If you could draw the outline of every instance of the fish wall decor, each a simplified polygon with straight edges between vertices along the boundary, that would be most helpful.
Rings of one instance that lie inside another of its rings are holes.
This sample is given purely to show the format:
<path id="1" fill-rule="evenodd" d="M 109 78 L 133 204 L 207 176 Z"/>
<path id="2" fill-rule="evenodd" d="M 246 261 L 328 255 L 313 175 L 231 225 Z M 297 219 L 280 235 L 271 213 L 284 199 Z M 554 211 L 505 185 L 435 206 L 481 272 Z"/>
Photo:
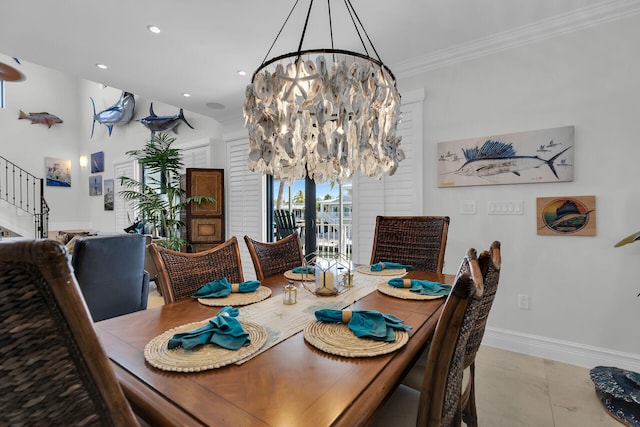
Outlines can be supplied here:
<path id="1" fill-rule="evenodd" d="M 93 108 L 93 120 L 91 138 L 93 137 L 95 124 L 96 121 L 107 126 L 110 137 L 114 126 L 123 126 L 130 122 L 133 118 L 135 106 L 135 98 L 133 94 L 129 92 L 123 91 L 118 101 L 113 105 L 98 113 L 96 112 L 94 99 L 90 97 Z"/>
<path id="2" fill-rule="evenodd" d="M 574 130 L 573 126 L 492 136 L 438 143 L 438 186 L 443 187 L 550 182 L 573 181 L 573 172 Z"/>
<path id="3" fill-rule="evenodd" d="M 595 196 L 589 196 L 549 197 L 540 197 L 536 199 L 537 223 L 537 234 L 542 235 L 571 235 L 592 236 L 596 236 L 596 203 Z"/>
<path id="4" fill-rule="evenodd" d="M 25 119 L 31 120 L 32 124 L 46 124 L 50 129 L 53 124 L 62 124 L 63 120 L 56 116 L 48 113 L 47 112 L 33 113 L 32 112 L 27 115 L 23 110 L 19 110 L 19 115 L 18 120 Z"/>
<path id="5" fill-rule="evenodd" d="M 193 130 L 195 128 L 189 124 L 184 115 L 182 107 L 179 111 L 179 114 L 172 116 L 157 116 L 153 110 L 153 103 L 150 103 L 149 116 L 142 119 L 138 120 L 140 122 L 152 132 L 165 132 L 171 130 L 177 134 L 177 127 L 182 121 Z"/>

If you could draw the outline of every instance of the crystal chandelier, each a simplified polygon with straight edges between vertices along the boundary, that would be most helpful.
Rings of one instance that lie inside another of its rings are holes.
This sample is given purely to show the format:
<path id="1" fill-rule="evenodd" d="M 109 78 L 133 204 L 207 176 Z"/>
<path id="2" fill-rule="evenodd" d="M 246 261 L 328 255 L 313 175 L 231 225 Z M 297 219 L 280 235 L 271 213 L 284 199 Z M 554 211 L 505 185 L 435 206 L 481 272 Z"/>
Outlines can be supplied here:
<path id="1" fill-rule="evenodd" d="M 349 0 L 343 0 L 365 52 L 361 53 L 334 48 L 331 16 L 331 2 L 328 0 L 329 26 L 332 48 L 301 50 L 313 4 L 311 0 L 297 51 L 278 56 L 268 60 L 270 49 L 263 62 L 253 74 L 251 83 L 247 87 L 243 112 L 249 135 L 248 165 L 250 170 L 272 175 L 277 179 L 285 179 L 291 182 L 308 176 L 316 182 L 323 182 L 329 179 L 339 182 L 348 181 L 357 170 L 368 176 L 380 178 L 385 174 L 393 175 L 404 156 L 396 131 L 400 116 L 400 98 L 393 73 L 381 61 Z M 275 44 L 297 4 L 297 0 L 270 48 Z M 370 57 L 361 30 L 377 58 Z"/>

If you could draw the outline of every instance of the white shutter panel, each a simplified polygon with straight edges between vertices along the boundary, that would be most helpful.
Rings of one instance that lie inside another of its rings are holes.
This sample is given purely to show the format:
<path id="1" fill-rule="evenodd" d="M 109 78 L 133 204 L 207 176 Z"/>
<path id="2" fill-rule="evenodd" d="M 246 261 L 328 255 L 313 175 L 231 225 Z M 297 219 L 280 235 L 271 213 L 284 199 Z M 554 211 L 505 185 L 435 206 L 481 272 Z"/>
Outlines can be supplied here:
<path id="1" fill-rule="evenodd" d="M 257 240 L 265 241 L 266 237 L 264 224 L 265 220 L 265 183 L 263 175 L 251 172 L 247 166 L 248 139 L 242 139 L 227 142 L 227 175 L 225 179 L 227 186 L 227 205 L 226 219 L 228 236 L 237 236 L 240 248 L 245 280 L 251 280 L 256 278 L 252 262 L 244 240 L 244 235 L 248 235 Z"/>
<path id="2" fill-rule="evenodd" d="M 423 215 L 423 168 L 421 164 L 423 158 L 422 141 L 422 102 L 424 98 L 424 94 L 422 90 L 403 95 L 402 120 L 398 127 L 398 135 L 402 137 L 401 146 L 405 153 L 405 159 L 401 162 L 397 171 L 393 176 L 385 176 L 380 180 L 363 176 L 354 176 L 353 213 L 354 217 L 353 232 L 353 262 L 358 263 L 369 263 L 371 255 L 375 225 L 375 218 L 379 215 Z"/>
<path id="3" fill-rule="evenodd" d="M 115 230 L 122 233 L 135 219 L 138 214 L 137 210 L 131 206 L 129 202 L 125 201 L 120 194 L 121 191 L 126 189 L 121 183 L 120 177 L 124 176 L 138 180 L 140 180 L 140 174 L 137 161 L 133 160 L 128 160 L 114 163 L 114 202 L 115 224 Z"/>
<path id="4" fill-rule="evenodd" d="M 185 168 L 210 168 L 210 153 L 211 149 L 210 145 L 204 145 L 206 146 L 201 146 L 181 149 L 182 160 Z M 186 170 L 182 169 L 181 174 L 186 173 Z"/>

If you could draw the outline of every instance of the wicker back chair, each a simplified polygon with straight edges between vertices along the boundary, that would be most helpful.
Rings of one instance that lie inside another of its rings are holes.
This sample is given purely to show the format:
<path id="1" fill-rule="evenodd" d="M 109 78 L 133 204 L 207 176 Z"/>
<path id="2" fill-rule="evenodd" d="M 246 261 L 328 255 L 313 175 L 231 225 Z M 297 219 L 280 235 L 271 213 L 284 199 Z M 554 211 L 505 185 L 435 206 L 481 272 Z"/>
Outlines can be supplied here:
<path id="1" fill-rule="evenodd" d="M 258 280 L 262 281 L 266 278 L 281 274 L 291 269 L 302 265 L 303 259 L 301 244 L 298 234 L 295 232 L 281 240 L 270 243 L 256 241 L 245 235 L 244 239 L 249 250 L 256 274 Z"/>
<path id="2" fill-rule="evenodd" d="M 446 216 L 377 216 L 376 225 L 371 259 L 370 264 L 386 261 L 412 265 L 417 270 L 442 273 L 448 230 L 450 219 Z"/>
<path id="3" fill-rule="evenodd" d="M 52 240 L 0 242 L 0 333 L 3 342 L 0 354 L 0 425 L 129 426 L 138 426 L 137 421 L 117 381 L 113 369 L 96 336 L 91 318 L 70 265 L 67 250 L 61 243 Z"/>
<path id="4" fill-rule="evenodd" d="M 461 407 L 462 417 L 467 426 L 473 427 L 477 427 L 477 412 L 475 400 L 475 360 L 477 352 L 481 344 L 486 327 L 487 319 L 494 300 L 498 285 L 501 265 L 501 245 L 499 241 L 494 241 L 488 251 L 483 251 L 478 258 L 479 267 L 482 275 L 483 285 L 483 294 L 481 300 L 473 302 L 473 309 L 477 311 L 477 317 L 472 331 L 467 344 L 464 360 L 464 367 L 470 369 L 469 381 L 462 395 L 461 402 Z"/>
<path id="5" fill-rule="evenodd" d="M 239 283 L 244 281 L 240 252 L 237 238 L 234 236 L 225 242 L 211 249 L 195 253 L 186 253 L 170 250 L 153 244 L 148 247 L 157 271 L 157 282 L 166 304 L 188 298 L 206 283 L 225 277 L 232 283 Z"/>
<path id="6" fill-rule="evenodd" d="M 419 391 L 401 384 L 386 403 L 376 413 L 373 426 L 414 426 L 443 427 L 458 426 L 462 423 L 458 409 L 461 395 L 465 353 L 467 341 L 473 329 L 476 312 L 470 308 L 471 301 L 481 298 L 482 284 L 479 269 L 472 272 L 465 272 L 458 275 L 442 310 L 430 345 L 422 383 Z"/>

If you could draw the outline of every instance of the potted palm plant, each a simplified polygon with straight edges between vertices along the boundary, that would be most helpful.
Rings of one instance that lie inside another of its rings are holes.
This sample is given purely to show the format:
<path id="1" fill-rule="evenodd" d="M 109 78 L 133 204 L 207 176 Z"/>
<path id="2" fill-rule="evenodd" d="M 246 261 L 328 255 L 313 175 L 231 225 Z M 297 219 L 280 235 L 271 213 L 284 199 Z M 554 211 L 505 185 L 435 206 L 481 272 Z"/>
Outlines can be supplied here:
<path id="1" fill-rule="evenodd" d="M 140 181 L 124 176 L 120 177 L 121 183 L 127 189 L 118 193 L 126 200 L 134 203 L 139 210 L 143 220 L 152 223 L 165 238 L 157 244 L 173 250 L 179 250 L 188 242 L 180 237 L 180 231 L 185 225 L 180 219 L 180 211 L 190 203 L 216 203 L 215 198 L 197 195 L 186 198 L 185 192 L 180 185 L 180 172 L 184 167 L 180 154 L 180 150 L 171 146 L 177 140 L 166 133 L 153 134 L 141 150 L 131 150 L 125 154 L 136 159 L 143 166 L 145 173 L 145 179 Z"/>

